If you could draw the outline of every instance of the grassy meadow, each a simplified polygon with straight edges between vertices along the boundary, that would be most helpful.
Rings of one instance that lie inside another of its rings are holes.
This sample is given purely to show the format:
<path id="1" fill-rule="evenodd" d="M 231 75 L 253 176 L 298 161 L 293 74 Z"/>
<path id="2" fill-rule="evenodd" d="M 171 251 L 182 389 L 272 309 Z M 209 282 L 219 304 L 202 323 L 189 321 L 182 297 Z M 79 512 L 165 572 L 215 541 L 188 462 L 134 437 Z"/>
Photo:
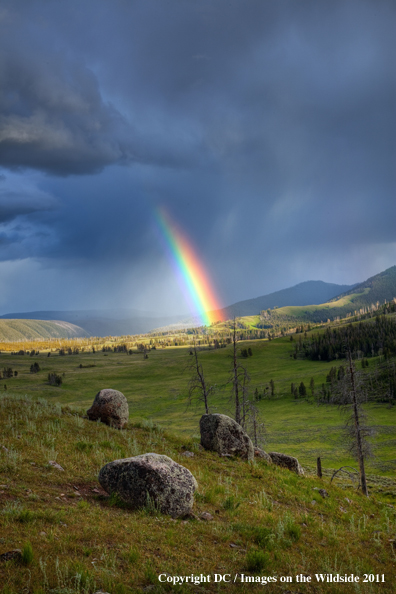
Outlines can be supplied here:
<path id="1" fill-rule="evenodd" d="M 265 586 L 268 592 L 322 593 L 394 591 L 393 577 L 396 554 L 395 407 L 373 403 L 366 406 L 377 433 L 374 439 L 376 457 L 367 464 L 370 499 L 365 499 L 350 478 L 339 476 L 330 484 L 332 470 L 343 465 L 357 465 L 346 453 L 341 437 L 343 416 L 335 405 L 317 405 L 311 397 L 295 399 L 290 395 L 290 383 L 309 385 L 312 377 L 318 390 L 333 364 L 293 358 L 294 344 L 288 336 L 276 339 L 240 342 L 238 348 L 252 348 L 252 356 L 240 359 L 250 374 L 250 392 L 263 391 L 273 379 L 275 394 L 256 402 L 267 430 L 265 450 L 295 455 L 306 470 L 304 478 L 256 459 L 253 465 L 199 449 L 199 418 L 203 412 L 202 403 L 188 403 L 188 382 L 192 375 L 190 347 L 158 348 L 147 353 L 102 352 L 59 355 L 53 352 L 31 356 L 1 353 L 0 370 L 11 367 L 14 376 L 0 381 L 0 554 L 16 548 L 22 549 L 22 561 L 0 561 L 0 591 L 5 594 L 93 594 L 99 590 L 113 594 L 131 594 L 148 590 L 159 594 L 175 590 L 182 592 L 261 592 L 263 585 L 241 582 L 241 575 L 270 576 L 278 580 Z M 149 508 L 132 512 L 102 490 L 96 476 L 106 462 L 151 451 L 165 454 L 190 469 L 198 481 L 193 518 L 176 521 Z M 232 345 L 198 352 L 208 384 L 216 386 L 211 402 L 212 411 L 233 415 L 229 381 Z M 83 418 L 96 393 L 104 387 L 123 391 L 129 403 L 130 424 L 121 432 Z M 317 572 L 380 576 L 380 583 L 342 584 L 295 583 L 297 574 L 314 576 Z M 200 585 L 171 585 L 158 583 L 158 574 L 165 572 L 170 575 L 237 574 L 235 585 L 211 582 Z M 324 479 L 315 477 L 316 456 L 322 456 Z M 63 377 L 60 387 L 48 384 L 48 373 L 55 373 Z M 214 518 L 208 522 L 199 518 L 206 511 Z M 31 364 L 38 363 L 40 372 L 30 373 Z M 64 470 L 60 471 L 48 463 L 56 460 Z M 330 497 L 323 498 L 318 491 L 323 487 Z M 194 453 L 193 458 L 183 456 L 186 449 Z M 294 581 L 281 583 L 280 576 Z M 371 370 L 377 361 L 370 359 Z"/>
<path id="2" fill-rule="evenodd" d="M 151 350 L 146 360 L 141 352 L 132 354 L 108 352 L 84 353 L 77 355 L 40 354 L 36 356 L 1 354 L 0 369 L 10 366 L 18 372 L 18 376 L 0 381 L 0 391 L 5 385 L 11 394 L 36 395 L 61 404 L 88 409 L 99 389 L 112 388 L 121 391 L 128 400 L 131 420 L 137 422 L 150 419 L 172 432 L 189 438 L 199 433 L 199 419 L 203 411 L 202 403 L 188 401 L 188 382 L 192 374 L 190 348 L 177 347 Z M 240 343 L 240 347 L 249 346 L 254 355 L 241 360 L 249 372 L 251 395 L 257 386 L 260 393 L 273 379 L 276 393 L 256 403 L 267 430 L 267 449 L 291 454 L 299 458 L 303 465 L 315 466 L 317 456 L 321 456 L 324 466 L 330 469 L 346 464 L 354 465 L 353 461 L 346 453 L 342 440 L 343 414 L 335 405 L 317 405 L 311 397 L 295 400 L 290 393 L 290 384 L 304 382 L 310 395 L 309 384 L 313 376 L 317 391 L 325 381 L 332 363 L 292 358 L 293 346 L 289 336 L 270 341 L 263 340 Z M 386 476 L 393 476 L 395 470 L 396 410 L 385 404 L 370 403 L 366 408 L 376 433 L 373 441 L 376 455 L 369 463 L 370 472 Z M 229 370 L 231 362 L 231 344 L 225 348 L 202 350 L 199 355 L 208 384 L 217 386 L 211 401 L 212 411 L 233 415 L 230 397 Z M 63 383 L 59 387 L 49 385 L 47 378 L 49 372 L 55 372 L 63 377 Z M 37 361 L 41 369 L 37 374 L 30 373 L 30 365 Z M 372 370 L 377 360 L 373 359 L 369 362 Z"/>

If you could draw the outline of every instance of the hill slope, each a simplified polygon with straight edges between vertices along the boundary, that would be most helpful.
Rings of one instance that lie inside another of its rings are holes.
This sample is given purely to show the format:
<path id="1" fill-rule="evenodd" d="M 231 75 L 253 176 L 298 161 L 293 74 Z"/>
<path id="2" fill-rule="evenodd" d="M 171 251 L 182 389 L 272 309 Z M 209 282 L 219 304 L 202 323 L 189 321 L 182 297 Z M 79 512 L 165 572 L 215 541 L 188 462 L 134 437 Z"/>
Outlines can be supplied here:
<path id="1" fill-rule="evenodd" d="M 352 289 L 354 285 L 341 285 L 323 282 L 324 281 L 306 281 L 289 288 L 274 292 L 270 294 L 251 299 L 238 302 L 231 305 L 221 310 L 222 313 L 226 315 L 226 319 L 231 319 L 234 317 L 257 315 L 260 311 L 276 307 L 293 306 L 298 306 L 320 304 L 328 301 L 334 297 Z"/>
<path id="2" fill-rule="evenodd" d="M 337 296 L 330 300 L 319 305 L 289 306 L 273 310 L 272 309 L 267 318 L 267 322 L 277 325 L 284 323 L 312 322 L 315 323 L 329 319 L 333 320 L 337 317 L 344 317 L 348 314 L 363 313 L 377 304 L 382 304 L 386 301 L 388 302 L 396 298 L 396 265 L 357 285 L 352 289 Z"/>
<path id="3" fill-rule="evenodd" d="M 111 336 L 134 335 L 149 332 L 155 328 L 175 323 L 187 317 L 185 316 L 156 316 L 154 312 L 141 312 L 134 310 L 118 309 L 120 310 L 86 310 L 64 311 L 40 311 L 16 313 L 11 313 L 0 316 L 0 319 L 41 320 L 63 320 L 73 325 L 78 325 L 85 333 L 78 336 L 85 336 L 89 335 L 102 337 L 107 336 Z"/>
<path id="4" fill-rule="evenodd" d="M 27 320 L 15 319 L 0 319 L 0 341 L 10 341 L 27 340 L 53 338 L 65 338 L 86 337 L 90 335 L 87 331 L 80 327 L 70 323 L 62 321 Z"/>
<path id="5" fill-rule="evenodd" d="M 60 407 L 54 398 L 52 402 L 2 394 L 0 398 L 0 428 L 4 447 L 0 447 L 0 512 L 1 554 L 17 549 L 24 550 L 23 562 L 0 562 L 0 583 L 3 594 L 18 594 L 28 590 L 37 593 L 80 594 L 99 591 L 126 594 L 149 591 L 161 594 L 172 591 L 216 593 L 234 591 L 242 594 L 301 592 L 315 594 L 394 592 L 393 540 L 395 521 L 395 507 L 386 505 L 385 491 L 393 489 L 393 480 L 369 486 L 374 497 L 366 498 L 352 485 L 338 477 L 330 484 L 329 472 L 320 480 L 308 471 L 304 477 L 259 459 L 253 464 L 200 449 L 197 439 L 181 439 L 167 433 L 151 422 L 141 426 L 130 424 L 122 431 L 85 419 L 74 409 Z M 97 480 L 100 468 L 111 460 L 153 452 L 167 456 L 186 467 L 196 478 L 198 483 L 192 517 L 176 520 L 159 513 L 155 506 L 149 503 L 141 510 L 130 509 L 116 496 L 109 497 Z M 372 574 L 375 587 L 355 589 L 356 583 L 320 583 L 321 576 L 355 574 L 363 583 L 365 573 Z M 192 588 L 159 583 L 168 576 L 191 576 L 198 577 Z M 286 576 L 295 582 L 301 572 L 312 577 L 312 582 L 285 589 L 280 576 Z M 59 453 L 57 460 L 63 471 L 52 466 L 54 447 Z M 217 583 L 214 575 L 225 576 L 226 583 Z M 237 584 L 232 588 L 227 581 L 232 579 Z M 196 586 L 204 578 L 203 588 Z"/>

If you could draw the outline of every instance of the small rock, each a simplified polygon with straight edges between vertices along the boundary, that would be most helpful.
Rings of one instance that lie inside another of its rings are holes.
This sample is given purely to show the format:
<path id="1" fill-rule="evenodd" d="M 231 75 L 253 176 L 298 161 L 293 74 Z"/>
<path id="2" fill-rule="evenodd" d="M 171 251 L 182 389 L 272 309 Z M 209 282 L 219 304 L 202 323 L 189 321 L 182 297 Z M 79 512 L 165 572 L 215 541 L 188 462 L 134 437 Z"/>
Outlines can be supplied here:
<path id="1" fill-rule="evenodd" d="M 191 512 L 182 517 L 183 520 L 197 520 L 197 516 L 193 513 Z"/>
<path id="2" fill-rule="evenodd" d="M 74 491 L 74 495 L 78 497 L 81 497 L 81 495 L 79 491 Z"/>
<path id="3" fill-rule="evenodd" d="M 297 459 L 297 458 L 285 454 L 274 452 L 269 452 L 269 456 L 274 464 L 287 469 L 294 472 L 300 476 L 304 476 L 304 472 Z"/>
<path id="4" fill-rule="evenodd" d="M 10 551 L 9 551 L 0 555 L 0 559 L 1 561 L 20 560 L 22 559 L 22 551 L 19 549 L 15 549 Z"/>
<path id="5" fill-rule="evenodd" d="M 44 536 L 46 536 L 46 532 L 42 531 L 41 533 L 40 531 L 40 536 L 46 537 Z"/>
<path id="6" fill-rule="evenodd" d="M 92 491 L 93 493 L 100 494 L 100 492 L 97 488 L 93 488 Z"/>
<path id="7" fill-rule="evenodd" d="M 311 505 L 316 505 L 317 504 L 316 500 L 312 500 L 311 503 Z"/>
<path id="8" fill-rule="evenodd" d="M 272 464 L 272 460 L 268 453 L 263 450 L 263 449 L 256 447 L 254 449 L 254 456 L 260 458 L 260 459 L 264 459 L 267 463 Z"/>
<path id="9" fill-rule="evenodd" d="M 319 489 L 318 492 L 323 498 L 325 498 L 329 497 L 329 496 L 326 490 L 324 489 Z"/>
<path id="10" fill-rule="evenodd" d="M 195 454 L 194 453 L 189 451 L 186 451 L 182 453 L 183 456 L 188 457 L 194 457 Z"/>
<path id="11" fill-rule="evenodd" d="M 200 519 L 204 520 L 205 521 L 209 521 L 213 520 L 213 516 L 209 513 L 208 512 L 204 512 L 200 514 Z"/>
<path id="12" fill-rule="evenodd" d="M 9 451 L 8 448 L 3 445 L 1 447 L 4 451 L 8 452 Z"/>
<path id="13" fill-rule="evenodd" d="M 57 469 L 61 471 L 64 471 L 64 467 L 63 469 L 62 466 L 55 461 L 49 461 L 48 464 L 52 466 L 52 467 Z"/>

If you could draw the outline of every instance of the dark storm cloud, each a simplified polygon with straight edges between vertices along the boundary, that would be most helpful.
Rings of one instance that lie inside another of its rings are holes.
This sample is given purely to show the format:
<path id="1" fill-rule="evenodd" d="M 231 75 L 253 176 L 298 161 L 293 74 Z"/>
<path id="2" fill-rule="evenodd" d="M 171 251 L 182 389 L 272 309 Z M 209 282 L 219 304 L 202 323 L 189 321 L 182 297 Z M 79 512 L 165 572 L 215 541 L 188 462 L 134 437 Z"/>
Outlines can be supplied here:
<path id="1" fill-rule="evenodd" d="M 29 4 L 20 3 L 26 10 L 26 18 L 16 10 L 16 2 L 3 15 L 3 32 L 0 50 L 0 166 L 12 169 L 33 168 L 57 175 L 84 174 L 97 172 L 112 164 L 154 163 L 161 166 L 184 166 L 192 161 L 190 153 L 196 150 L 191 146 L 171 146 L 166 139 L 154 133 L 147 135 L 136 127 L 110 102 L 103 98 L 99 83 L 94 73 L 70 46 L 55 48 L 51 46 L 53 39 L 45 31 L 40 31 L 42 38 L 37 39 L 37 31 L 29 31 Z M 21 35 L 25 28 L 26 39 Z M 72 43 L 72 34 L 68 41 Z"/>
<path id="2" fill-rule="evenodd" d="M 42 0 L 3 1 L 0 16 L 0 164 L 4 169 L 46 172 L 30 180 L 32 190 L 58 199 L 59 209 L 41 208 L 39 202 L 10 200 L 2 210 L 9 241 L 20 255 L 52 258 L 53 264 L 66 260 L 103 271 L 132 263 L 147 269 L 147 284 L 164 262 L 151 228 L 154 205 L 163 204 L 180 224 L 206 262 L 227 303 L 272 291 L 313 277 L 348 283 L 371 275 L 381 259 L 391 266 L 396 238 L 395 226 L 396 92 L 394 27 L 396 6 L 388 0 L 279 1 L 189 0 L 125 0 L 52 3 Z M 325 274 L 360 251 L 367 259 L 367 274 L 355 275 L 355 255 L 339 277 Z M 15 218 L 25 226 L 14 228 Z M 237 273 L 244 282 L 234 282 Z"/>
<path id="3" fill-rule="evenodd" d="M 0 224 L 11 221 L 17 217 L 34 213 L 44 212 L 52 210 L 58 206 L 56 200 L 42 192 L 36 192 L 30 195 L 27 192 L 7 190 L 0 187 Z"/>

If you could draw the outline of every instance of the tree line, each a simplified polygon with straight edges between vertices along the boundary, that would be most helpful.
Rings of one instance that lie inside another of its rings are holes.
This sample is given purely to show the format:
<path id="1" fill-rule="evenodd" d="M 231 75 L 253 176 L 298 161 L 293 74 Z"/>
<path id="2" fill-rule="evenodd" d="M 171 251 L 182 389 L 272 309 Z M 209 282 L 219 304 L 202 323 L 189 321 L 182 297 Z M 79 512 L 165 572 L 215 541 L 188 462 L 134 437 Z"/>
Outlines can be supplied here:
<path id="1" fill-rule="evenodd" d="M 386 359 L 396 355 L 396 323 L 389 317 L 383 315 L 375 317 L 375 323 L 358 323 L 336 328 L 328 328 L 321 334 L 316 334 L 310 338 L 305 340 L 300 339 L 296 345 L 296 351 L 305 357 L 312 360 L 331 361 L 340 358 L 346 358 L 346 344 L 351 351 L 353 358 L 369 358 L 382 355 Z"/>

